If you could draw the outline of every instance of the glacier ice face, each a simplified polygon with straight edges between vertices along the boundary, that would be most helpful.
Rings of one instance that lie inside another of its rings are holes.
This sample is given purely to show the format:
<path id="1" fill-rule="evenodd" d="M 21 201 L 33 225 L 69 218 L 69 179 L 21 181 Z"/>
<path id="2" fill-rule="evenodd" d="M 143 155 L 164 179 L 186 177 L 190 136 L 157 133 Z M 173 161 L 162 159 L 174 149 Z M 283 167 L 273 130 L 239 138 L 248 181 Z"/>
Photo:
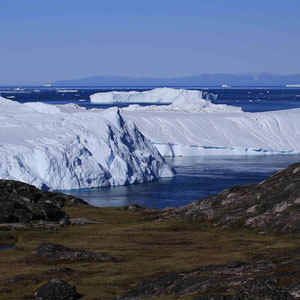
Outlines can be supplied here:
<path id="1" fill-rule="evenodd" d="M 0 178 L 17 180 L 32 184 L 40 188 L 61 190 L 86 188 L 137 183 L 161 178 L 175 176 L 173 171 L 149 140 L 145 138 L 131 121 L 125 121 L 120 114 L 118 109 L 114 108 L 101 112 L 88 111 L 75 105 L 55 106 L 42 103 L 30 103 L 22 104 L 9 100 L 0 97 Z"/>
<path id="2" fill-rule="evenodd" d="M 149 91 L 139 92 L 135 91 L 121 92 L 115 92 L 97 93 L 90 96 L 91 102 L 94 103 L 151 103 L 170 104 L 168 105 L 159 105 L 141 106 L 137 104 L 130 105 L 123 110 L 127 111 L 173 111 L 198 112 L 240 112 L 242 109 L 235 107 L 226 105 L 214 104 L 208 99 L 212 97 L 207 92 L 203 92 L 196 90 L 191 90 L 167 88 L 157 88 Z"/>
<path id="3" fill-rule="evenodd" d="M 122 111 L 142 111 L 165 112 L 175 112 L 196 113 L 202 112 L 209 113 L 232 112 L 232 113 L 237 112 L 242 112 L 241 108 L 222 104 L 214 104 L 207 100 L 201 99 L 197 97 L 193 97 L 193 95 L 189 95 L 186 97 L 181 97 L 177 98 L 174 102 L 168 105 L 157 105 L 141 106 L 137 104 L 133 104 L 128 106 L 129 107 L 122 108 Z"/>
<path id="4" fill-rule="evenodd" d="M 251 155 L 274 154 L 292 154 L 300 153 L 300 109 L 296 109 L 272 112 L 255 113 L 233 112 L 188 113 L 181 111 L 167 111 L 135 110 L 130 111 L 126 108 L 121 114 L 127 119 L 133 121 L 142 133 L 150 139 L 163 156 L 189 156 L 212 155 Z"/>
<path id="5" fill-rule="evenodd" d="M 92 103 L 148 103 L 160 103 L 169 104 L 178 101 L 184 102 L 192 99 L 197 100 L 203 100 L 207 98 L 214 99 L 213 95 L 203 92 L 195 90 L 191 90 L 168 88 L 157 88 L 152 90 L 140 92 L 136 91 L 129 91 L 123 92 L 116 91 L 100 93 L 97 93 L 90 96 L 90 99 Z"/>
<path id="6" fill-rule="evenodd" d="M 163 156 L 186 156 L 209 155 L 250 155 L 275 154 L 300 153 L 300 110 L 295 110 L 259 113 L 244 113 L 240 108 L 224 105 L 215 104 L 210 101 L 203 99 L 203 93 L 195 90 L 173 89 L 163 88 L 145 92 L 117 92 L 105 93 L 111 102 L 117 101 L 124 102 L 172 102 L 168 105 L 156 105 L 142 106 L 135 104 L 122 109 L 122 115 L 127 119 L 133 121 L 142 133 L 149 138 Z M 101 101 L 103 93 L 94 95 L 96 101 Z"/>

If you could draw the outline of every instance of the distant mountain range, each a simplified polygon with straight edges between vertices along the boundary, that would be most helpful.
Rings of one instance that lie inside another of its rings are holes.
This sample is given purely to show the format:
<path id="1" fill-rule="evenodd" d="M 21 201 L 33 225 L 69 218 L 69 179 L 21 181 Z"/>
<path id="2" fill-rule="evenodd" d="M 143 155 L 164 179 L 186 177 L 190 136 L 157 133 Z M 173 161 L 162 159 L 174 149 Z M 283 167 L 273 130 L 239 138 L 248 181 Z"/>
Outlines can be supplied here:
<path id="1" fill-rule="evenodd" d="M 152 78 L 148 77 L 140 78 L 113 76 L 96 76 L 82 79 L 64 80 L 57 81 L 53 83 L 53 86 L 132 86 L 130 87 L 139 86 L 147 86 L 151 87 L 158 86 L 182 87 L 195 86 L 221 86 L 224 84 L 231 86 L 283 86 L 287 85 L 300 84 L 300 74 L 288 75 L 283 75 L 264 73 L 258 74 L 246 74 L 242 75 L 236 74 L 205 74 L 197 76 L 170 78 Z"/>

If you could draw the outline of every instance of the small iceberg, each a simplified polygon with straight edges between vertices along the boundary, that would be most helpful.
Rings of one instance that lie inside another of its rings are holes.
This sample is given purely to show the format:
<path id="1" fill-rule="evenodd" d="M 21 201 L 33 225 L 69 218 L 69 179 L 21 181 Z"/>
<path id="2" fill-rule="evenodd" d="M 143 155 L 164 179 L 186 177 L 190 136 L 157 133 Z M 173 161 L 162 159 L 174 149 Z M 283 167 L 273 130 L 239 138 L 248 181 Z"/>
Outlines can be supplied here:
<path id="1" fill-rule="evenodd" d="M 300 88 L 300 84 L 287 84 L 286 87 L 289 88 Z"/>
<path id="2" fill-rule="evenodd" d="M 224 84 L 223 83 L 222 88 L 231 88 L 231 86 L 226 84 Z"/>
<path id="3" fill-rule="evenodd" d="M 57 89 L 59 90 L 55 90 L 59 93 L 77 93 L 78 91 L 79 90 L 65 89 Z"/>

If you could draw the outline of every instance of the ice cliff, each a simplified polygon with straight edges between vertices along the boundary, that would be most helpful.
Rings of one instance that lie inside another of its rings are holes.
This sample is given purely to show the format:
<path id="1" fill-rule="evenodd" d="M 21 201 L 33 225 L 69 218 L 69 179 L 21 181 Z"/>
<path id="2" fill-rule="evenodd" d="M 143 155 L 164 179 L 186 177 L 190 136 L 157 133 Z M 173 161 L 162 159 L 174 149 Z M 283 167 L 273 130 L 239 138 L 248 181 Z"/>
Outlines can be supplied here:
<path id="1" fill-rule="evenodd" d="M 286 110 L 273 112 L 253 113 L 222 111 L 208 113 L 204 112 L 187 113 L 184 111 L 160 110 L 158 106 L 155 110 L 148 108 L 143 108 L 140 110 L 124 108 L 122 114 L 125 119 L 133 121 L 142 133 L 151 140 L 163 156 L 187 156 L 210 155 L 250 155 L 273 154 L 285 154 L 300 153 L 300 109 Z"/>
<path id="2" fill-rule="evenodd" d="M 148 139 L 144 137 L 132 122 L 124 120 L 117 109 L 113 108 L 102 112 L 88 111 L 72 105 L 62 106 L 56 106 L 39 103 L 32 103 L 22 104 L 9 100 L 0 97 L 0 178 L 18 180 L 46 189 L 76 189 L 137 183 L 161 178 L 174 176 L 173 170 L 165 161 Z"/>
<path id="3" fill-rule="evenodd" d="M 216 96 L 209 93 L 195 90 L 176 89 L 170 88 L 158 88 L 148 91 L 138 92 L 140 91 L 116 91 L 100 93 L 97 93 L 90 96 L 91 103 L 104 103 L 108 104 L 115 103 L 160 103 L 169 104 L 175 101 L 185 101 L 190 99 L 199 100 L 204 100 L 202 99 L 211 100 L 215 100 Z"/>
<path id="4" fill-rule="evenodd" d="M 242 112 L 241 108 L 231 106 L 222 104 L 214 104 L 210 101 L 199 97 L 198 93 L 188 93 L 193 91 L 184 90 L 180 97 L 177 97 L 171 104 L 167 105 L 153 105 L 143 106 L 136 104 L 129 105 L 129 106 L 122 109 L 124 111 L 142 111 L 165 112 L 180 112 L 193 113 L 204 112 L 208 113 L 217 112 Z"/>
<path id="5" fill-rule="evenodd" d="M 153 105 L 143 106 L 134 104 L 122 109 L 122 115 L 128 120 L 133 121 L 142 133 L 149 138 L 163 156 L 186 156 L 209 155 L 241 155 L 282 154 L 300 153 L 300 109 L 273 112 L 253 113 L 245 113 L 239 108 L 226 105 L 215 104 L 204 97 L 202 91 L 181 89 L 160 88 L 149 91 L 143 92 L 119 92 L 99 93 L 91 96 L 91 100 L 95 102 L 102 102 L 106 99 L 108 103 L 120 102 L 129 103 L 133 102 L 172 103 L 168 105 Z"/>

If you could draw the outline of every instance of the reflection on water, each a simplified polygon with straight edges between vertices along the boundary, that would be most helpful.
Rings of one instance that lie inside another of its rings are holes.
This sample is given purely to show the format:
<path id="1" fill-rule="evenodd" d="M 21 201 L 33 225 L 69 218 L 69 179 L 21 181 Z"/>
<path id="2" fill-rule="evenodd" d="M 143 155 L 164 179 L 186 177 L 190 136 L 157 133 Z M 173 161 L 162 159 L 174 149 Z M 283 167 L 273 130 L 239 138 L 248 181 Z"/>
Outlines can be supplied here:
<path id="1" fill-rule="evenodd" d="M 138 204 L 144 206 L 159 208 L 184 205 L 211 194 L 217 193 L 226 188 L 231 186 L 252 183 L 256 183 L 267 178 L 273 172 L 280 168 L 284 168 L 293 163 L 300 162 L 300 155 L 276 155 L 272 156 L 255 156 L 251 157 L 247 156 L 219 157 L 179 157 L 167 159 L 174 166 L 177 172 L 177 177 L 169 179 L 162 179 L 158 181 L 141 184 L 114 187 L 110 187 L 72 191 L 68 192 L 87 201 L 91 205 L 100 207 L 109 206 L 121 206 L 131 204 Z"/>

